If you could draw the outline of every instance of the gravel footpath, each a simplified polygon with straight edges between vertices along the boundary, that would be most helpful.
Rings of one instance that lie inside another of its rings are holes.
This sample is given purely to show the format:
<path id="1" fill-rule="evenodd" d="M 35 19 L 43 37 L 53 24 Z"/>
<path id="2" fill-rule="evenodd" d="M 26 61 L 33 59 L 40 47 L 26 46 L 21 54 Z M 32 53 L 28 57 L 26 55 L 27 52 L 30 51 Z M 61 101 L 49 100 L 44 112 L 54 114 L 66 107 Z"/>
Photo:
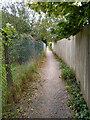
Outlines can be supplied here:
<path id="1" fill-rule="evenodd" d="M 45 62 L 43 67 L 41 69 L 40 67 L 39 75 L 41 76 L 40 81 L 37 85 L 37 89 L 34 92 L 35 96 L 34 94 L 29 100 L 29 103 L 27 107 L 26 107 L 24 111 L 25 111 L 24 115 L 21 117 L 30 118 L 71 118 L 71 113 L 69 107 L 67 106 L 67 102 L 70 97 L 70 96 L 67 92 L 66 87 L 66 83 L 62 80 L 60 76 L 61 72 L 59 65 L 59 62 L 57 62 L 53 55 L 51 51 L 47 48 L 47 51 L 46 62 Z M 26 100 L 25 101 L 26 103 Z M 24 105 L 24 102 L 23 103 Z"/>

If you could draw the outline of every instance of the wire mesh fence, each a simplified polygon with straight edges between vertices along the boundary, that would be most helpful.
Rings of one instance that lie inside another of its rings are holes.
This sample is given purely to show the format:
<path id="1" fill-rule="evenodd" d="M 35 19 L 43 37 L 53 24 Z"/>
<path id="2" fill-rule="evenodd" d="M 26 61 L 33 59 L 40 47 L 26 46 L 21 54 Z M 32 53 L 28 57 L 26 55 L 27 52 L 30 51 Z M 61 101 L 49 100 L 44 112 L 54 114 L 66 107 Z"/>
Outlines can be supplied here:
<path id="1" fill-rule="evenodd" d="M 45 43 L 44 43 L 40 41 L 39 42 L 34 40 L 26 39 L 21 39 L 23 40 L 14 39 L 16 40 L 12 40 L 12 42 L 9 47 L 10 62 L 11 66 L 11 70 L 13 81 L 15 82 L 18 72 L 16 75 L 16 70 L 22 69 L 23 65 L 24 67 L 25 65 L 29 60 L 29 62 L 33 60 L 36 60 L 38 58 L 39 54 L 43 52 L 45 48 Z M 3 57 L 2 62 L 2 102 L 4 105 L 7 101 L 6 97 L 7 91 L 7 77 L 6 77 L 8 73 L 7 73 L 5 68 L 6 66 L 5 62 L 5 58 Z M 3 56 L 4 56 L 4 52 L 3 51 Z"/>

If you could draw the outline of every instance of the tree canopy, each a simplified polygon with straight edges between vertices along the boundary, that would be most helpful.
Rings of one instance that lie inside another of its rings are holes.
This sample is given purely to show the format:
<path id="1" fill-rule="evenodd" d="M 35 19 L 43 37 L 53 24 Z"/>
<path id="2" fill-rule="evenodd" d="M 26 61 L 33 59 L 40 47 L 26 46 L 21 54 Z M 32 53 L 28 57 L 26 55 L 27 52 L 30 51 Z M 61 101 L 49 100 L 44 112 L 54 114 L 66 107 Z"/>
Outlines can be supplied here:
<path id="1" fill-rule="evenodd" d="M 53 22 L 56 22 L 57 26 L 51 27 L 51 33 L 55 35 L 58 41 L 59 40 L 63 38 L 67 38 L 71 36 L 71 35 L 75 35 L 80 31 L 81 31 L 86 24 L 89 24 L 90 12 L 90 2 L 83 2 L 79 3 L 73 2 L 35 2 L 31 4 L 29 2 L 28 5 L 29 7 L 34 10 L 40 14 L 41 14 L 41 10 L 42 11 L 47 15 L 45 16 L 51 17 L 51 19 L 55 19 L 56 17 L 56 21 L 53 20 Z"/>

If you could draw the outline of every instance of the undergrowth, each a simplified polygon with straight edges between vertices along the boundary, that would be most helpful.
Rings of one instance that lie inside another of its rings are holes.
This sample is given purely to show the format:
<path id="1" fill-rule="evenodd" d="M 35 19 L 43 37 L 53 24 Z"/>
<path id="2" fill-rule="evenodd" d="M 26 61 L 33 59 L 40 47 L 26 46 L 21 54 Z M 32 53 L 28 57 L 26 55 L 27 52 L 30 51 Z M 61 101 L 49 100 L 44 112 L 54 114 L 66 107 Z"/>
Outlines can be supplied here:
<path id="1" fill-rule="evenodd" d="M 6 100 L 7 98 L 7 103 L 3 104 L 2 107 L 2 117 L 8 116 L 9 113 L 11 117 L 11 114 L 13 113 L 10 112 L 12 107 L 16 105 L 15 104 L 19 103 L 19 102 L 21 99 L 23 95 L 23 92 L 27 90 L 28 90 L 28 86 L 29 87 L 29 91 L 36 89 L 32 86 L 33 83 L 38 81 L 38 76 L 36 74 L 38 70 L 38 68 L 40 68 L 43 63 L 41 62 L 45 59 L 46 55 L 46 50 L 44 53 L 39 56 L 37 60 L 33 61 L 34 62 L 28 61 L 27 63 L 20 65 L 13 65 L 12 67 L 13 75 L 12 73 L 13 79 L 13 87 L 7 91 Z M 13 98 L 11 97 L 12 95 L 13 97 Z"/>
<path id="2" fill-rule="evenodd" d="M 60 67 L 62 70 L 61 78 L 66 81 L 67 85 L 66 87 L 68 92 L 71 94 L 71 98 L 69 99 L 67 104 L 70 108 L 72 113 L 72 117 L 75 118 L 86 119 L 90 119 L 90 112 L 88 108 L 82 93 L 80 87 L 80 81 L 79 84 L 76 80 L 75 74 L 72 68 L 70 68 L 64 63 L 62 59 L 60 59 L 53 51 L 55 58 L 58 59 L 56 60 L 60 62 Z"/>
<path id="3" fill-rule="evenodd" d="M 49 48 L 52 52 L 52 43 L 50 43 Z"/>

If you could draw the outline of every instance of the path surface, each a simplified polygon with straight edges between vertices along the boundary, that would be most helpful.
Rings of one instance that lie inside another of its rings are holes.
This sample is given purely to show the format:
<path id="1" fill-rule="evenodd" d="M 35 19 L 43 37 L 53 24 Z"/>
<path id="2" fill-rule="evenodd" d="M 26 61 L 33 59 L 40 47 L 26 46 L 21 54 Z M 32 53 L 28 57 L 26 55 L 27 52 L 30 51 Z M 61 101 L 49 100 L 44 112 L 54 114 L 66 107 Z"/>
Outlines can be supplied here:
<path id="1" fill-rule="evenodd" d="M 69 97 L 70 99 L 70 95 L 67 93 L 66 86 L 65 82 L 60 78 L 61 71 L 59 66 L 59 62 L 56 61 L 51 51 L 47 48 L 47 56 L 45 65 L 40 70 L 41 81 L 38 86 L 38 88 L 39 89 L 35 90 L 35 94 L 32 99 L 27 109 L 25 110 L 26 114 L 26 118 L 66 118 L 71 117 L 71 114 L 69 109 L 67 105 L 67 101 Z"/>

